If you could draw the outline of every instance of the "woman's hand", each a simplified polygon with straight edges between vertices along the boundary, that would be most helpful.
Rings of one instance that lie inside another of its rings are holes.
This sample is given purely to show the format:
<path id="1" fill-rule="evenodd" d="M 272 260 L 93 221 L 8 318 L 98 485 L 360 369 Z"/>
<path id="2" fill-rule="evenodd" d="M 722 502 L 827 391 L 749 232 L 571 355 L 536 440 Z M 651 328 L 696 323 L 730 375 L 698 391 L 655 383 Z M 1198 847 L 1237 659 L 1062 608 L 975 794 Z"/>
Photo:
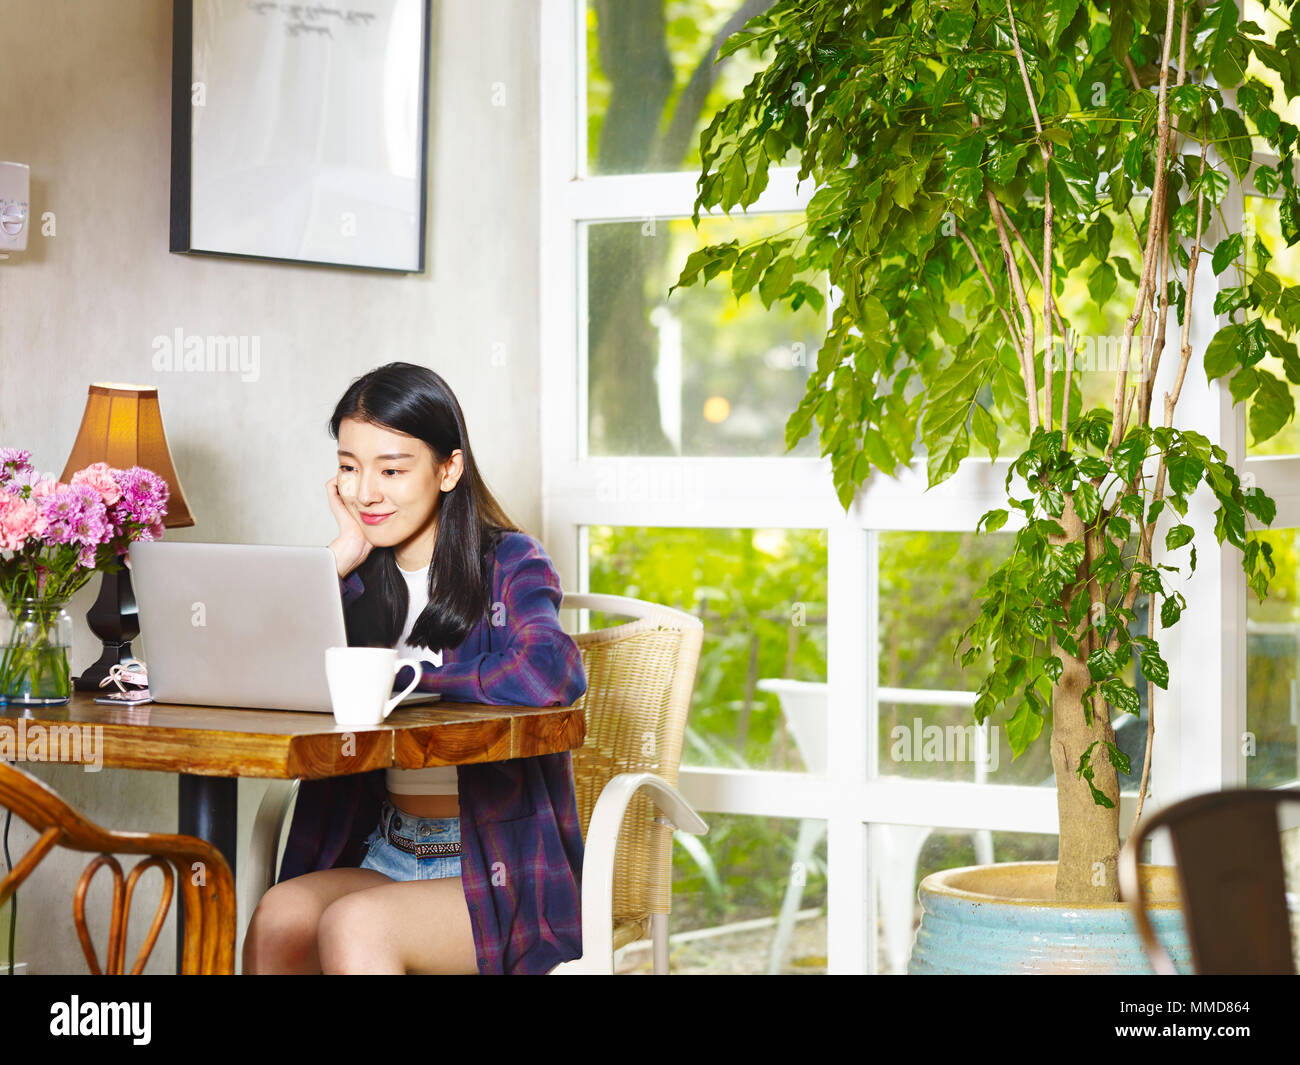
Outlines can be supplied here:
<path id="1" fill-rule="evenodd" d="M 339 535 L 329 546 L 335 554 L 339 577 L 345 577 L 364 561 L 372 549 L 372 545 L 365 537 L 363 528 L 347 507 L 339 492 L 337 474 L 326 483 L 327 496 L 330 508 L 339 526 Z"/>

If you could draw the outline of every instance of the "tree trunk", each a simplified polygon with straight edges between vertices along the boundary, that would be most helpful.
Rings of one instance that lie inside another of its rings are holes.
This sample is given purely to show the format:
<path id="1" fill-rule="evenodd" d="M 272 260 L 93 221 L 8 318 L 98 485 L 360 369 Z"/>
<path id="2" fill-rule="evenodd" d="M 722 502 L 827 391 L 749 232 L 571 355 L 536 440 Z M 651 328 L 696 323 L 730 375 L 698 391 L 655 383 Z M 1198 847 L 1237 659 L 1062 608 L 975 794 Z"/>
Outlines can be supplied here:
<path id="1" fill-rule="evenodd" d="M 1076 635 L 1084 659 L 1074 657 L 1054 642 L 1051 651 L 1063 661 L 1063 673 L 1053 689 L 1053 724 L 1051 747 L 1058 799 L 1059 843 L 1056 890 L 1057 902 L 1102 902 L 1119 900 L 1117 869 L 1119 845 L 1118 775 L 1110 760 L 1106 743 L 1115 741 L 1106 704 L 1098 697 L 1090 726 L 1086 721 L 1082 693 L 1091 681 L 1085 658 L 1097 641 L 1086 629 L 1098 604 L 1104 609 L 1096 583 L 1087 581 L 1087 569 L 1098 550 L 1096 542 L 1089 544 L 1076 581 L 1064 590 L 1066 608 L 1075 596 L 1088 596 L 1092 603 Z M 1069 500 L 1060 521 L 1066 536 L 1050 538 L 1055 545 L 1085 539 L 1084 526 Z M 1093 745 L 1090 758 L 1094 785 L 1115 804 L 1110 808 L 1095 803 L 1088 781 L 1077 774 L 1081 756 Z"/>

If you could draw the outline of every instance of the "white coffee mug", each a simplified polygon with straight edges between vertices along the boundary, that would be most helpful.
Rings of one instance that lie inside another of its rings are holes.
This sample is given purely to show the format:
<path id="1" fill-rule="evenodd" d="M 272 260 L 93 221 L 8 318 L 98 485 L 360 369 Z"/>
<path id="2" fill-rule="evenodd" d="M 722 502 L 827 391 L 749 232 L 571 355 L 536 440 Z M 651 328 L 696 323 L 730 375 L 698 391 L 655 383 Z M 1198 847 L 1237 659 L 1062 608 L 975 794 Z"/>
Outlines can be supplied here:
<path id="1" fill-rule="evenodd" d="M 423 668 L 419 660 L 399 656 L 395 648 L 351 647 L 329 647 L 325 653 L 325 665 L 334 716 L 339 723 L 350 725 L 375 725 L 384 721 L 397 704 L 413 690 L 422 678 Z M 389 698 L 395 676 L 403 665 L 413 667 L 414 676 L 405 690 Z"/>

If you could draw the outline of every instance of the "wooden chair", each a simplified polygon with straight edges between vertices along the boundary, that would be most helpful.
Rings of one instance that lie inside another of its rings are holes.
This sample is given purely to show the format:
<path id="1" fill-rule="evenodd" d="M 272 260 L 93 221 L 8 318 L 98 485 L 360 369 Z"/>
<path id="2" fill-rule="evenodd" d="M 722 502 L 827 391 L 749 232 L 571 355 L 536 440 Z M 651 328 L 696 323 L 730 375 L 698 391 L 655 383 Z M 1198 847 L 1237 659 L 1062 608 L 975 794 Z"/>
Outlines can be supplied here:
<path id="1" fill-rule="evenodd" d="M 0 905 L 6 903 L 48 853 L 57 845 L 72 850 L 99 854 L 80 875 L 74 896 L 73 915 L 78 937 L 92 974 L 122 975 L 125 962 L 127 927 L 135 885 L 147 869 L 157 867 L 164 876 L 160 900 L 151 926 L 131 969 L 132 976 L 140 974 L 154 947 L 168 911 L 177 879 L 180 883 L 185 935 L 182 974 L 233 974 L 236 913 L 233 880 L 227 861 L 211 844 L 190 836 L 107 831 L 84 819 L 43 782 L 12 765 L 0 762 L 0 807 L 11 810 L 38 834 L 38 840 L 0 882 Z M 85 921 L 85 898 L 93 877 L 103 865 L 111 869 L 113 881 L 110 927 L 105 964 L 101 967 Z M 115 854 L 146 855 L 125 877 Z M 204 883 L 194 884 L 194 863 L 203 863 Z"/>
<path id="2" fill-rule="evenodd" d="M 694 834 L 707 833 L 707 826 L 677 791 L 678 769 L 703 638 L 703 622 L 687 613 L 625 596 L 565 594 L 560 610 L 593 610 L 635 619 L 607 629 L 572 634 L 583 660 L 589 688 L 578 702 L 587 717 L 584 746 L 572 752 L 576 797 L 585 846 L 582 880 L 583 957 L 559 965 L 551 974 L 612 973 L 614 950 L 648 936 L 653 940 L 654 973 L 668 973 L 668 916 L 670 911 L 672 838 L 675 828 Z M 296 794 L 297 781 L 272 781 L 257 812 L 243 877 L 247 880 L 246 911 L 251 913 L 260 897 L 274 884 L 280 837 Z"/>
<path id="3" fill-rule="evenodd" d="M 1119 873 L 1122 898 L 1128 901 L 1151 963 L 1158 974 L 1176 974 L 1177 970 L 1156 937 L 1145 908 L 1145 899 L 1138 873 L 1139 858 L 1144 840 L 1162 826 L 1170 832 L 1178 874 L 1181 903 L 1196 974 L 1295 974 L 1279 823 L 1280 804 L 1300 802 L 1300 792 L 1283 790 L 1233 789 L 1189 797 L 1146 817 L 1121 851 Z"/>

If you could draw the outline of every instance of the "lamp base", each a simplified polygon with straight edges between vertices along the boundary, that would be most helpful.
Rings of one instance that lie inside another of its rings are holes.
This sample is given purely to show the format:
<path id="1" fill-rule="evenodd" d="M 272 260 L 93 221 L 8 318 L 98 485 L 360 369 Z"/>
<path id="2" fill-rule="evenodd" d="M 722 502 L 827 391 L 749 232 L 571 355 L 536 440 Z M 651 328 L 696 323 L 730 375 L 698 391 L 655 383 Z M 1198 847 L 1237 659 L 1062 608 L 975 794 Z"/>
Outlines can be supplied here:
<path id="1" fill-rule="evenodd" d="M 73 681 L 74 690 L 106 692 L 111 685 L 100 686 L 100 681 L 107 677 L 113 665 L 125 662 L 134 657 L 130 642 L 139 635 L 138 614 L 129 571 L 124 568 L 116 573 L 103 573 L 99 595 L 85 617 L 90 629 L 102 642 L 103 651 L 99 659 Z"/>
<path id="2" fill-rule="evenodd" d="M 118 690 L 115 685 L 101 685 L 100 681 L 109 676 L 111 668 L 114 664 L 124 663 L 135 657 L 132 651 L 130 641 L 116 642 L 105 640 L 103 644 L 103 652 L 98 660 L 72 681 L 74 689 L 80 691 L 93 691 L 105 693 Z"/>

